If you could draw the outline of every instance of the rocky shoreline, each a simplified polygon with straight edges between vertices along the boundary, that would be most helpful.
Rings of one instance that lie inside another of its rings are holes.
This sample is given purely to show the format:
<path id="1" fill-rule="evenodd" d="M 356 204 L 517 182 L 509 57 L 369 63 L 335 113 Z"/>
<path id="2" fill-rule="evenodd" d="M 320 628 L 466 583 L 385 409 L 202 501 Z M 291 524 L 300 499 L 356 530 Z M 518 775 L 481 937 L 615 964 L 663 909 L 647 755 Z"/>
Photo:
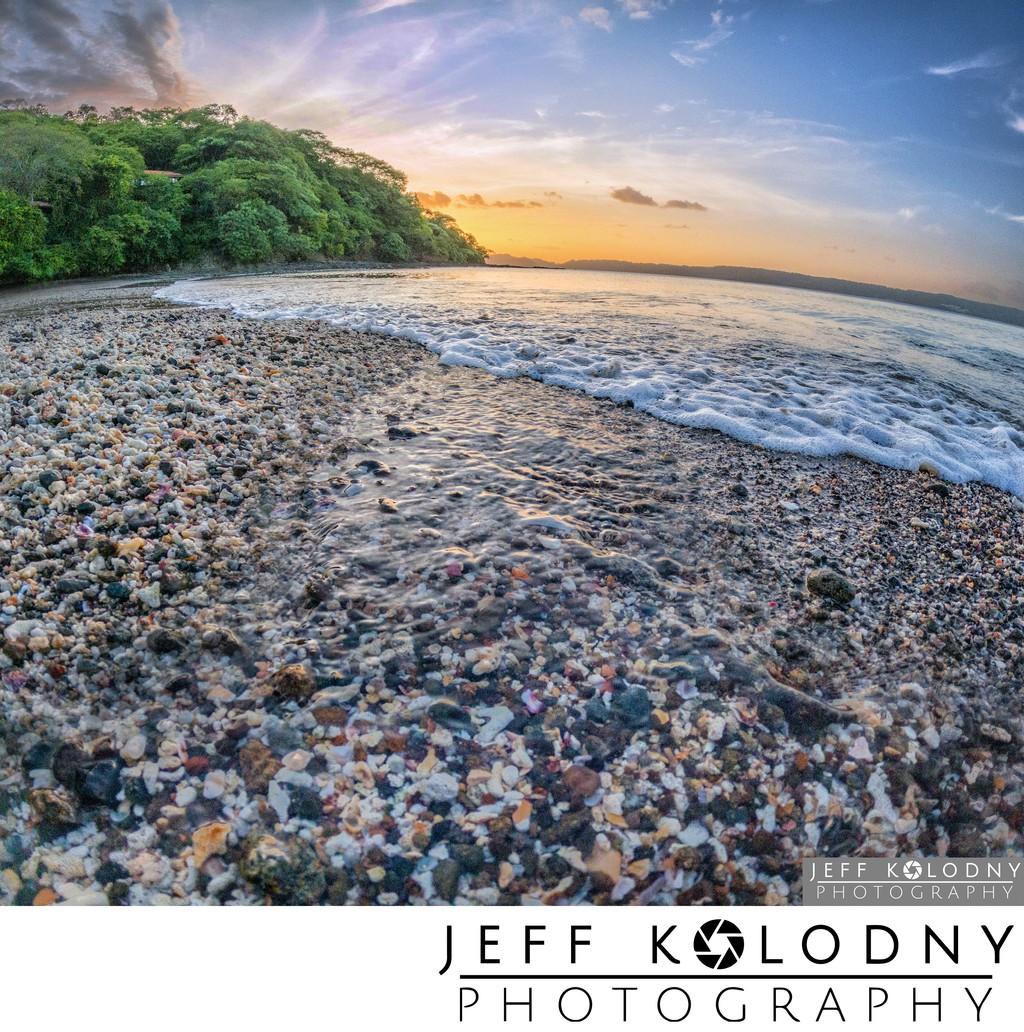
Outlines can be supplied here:
<path id="1" fill-rule="evenodd" d="M 9 903 L 799 903 L 800 859 L 814 855 L 1020 855 L 1023 844 L 1024 514 L 1018 501 L 982 485 L 955 485 L 859 462 L 775 454 L 550 387 L 444 367 L 422 348 L 311 322 L 262 322 L 158 303 L 143 286 L 4 296 L 0 385 L 6 411 L 0 432 L 0 898 Z"/>

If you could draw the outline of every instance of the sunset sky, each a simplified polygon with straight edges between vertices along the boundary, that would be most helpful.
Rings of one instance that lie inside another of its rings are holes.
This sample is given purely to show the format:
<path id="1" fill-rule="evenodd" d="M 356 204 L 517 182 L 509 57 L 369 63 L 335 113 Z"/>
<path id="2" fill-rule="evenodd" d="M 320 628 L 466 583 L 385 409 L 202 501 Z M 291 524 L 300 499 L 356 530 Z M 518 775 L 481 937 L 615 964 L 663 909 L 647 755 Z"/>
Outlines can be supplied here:
<path id="1" fill-rule="evenodd" d="M 1024 306 L 1024 3 L 1014 0 L 576 0 L 361 0 L 354 2 L 62 0 L 0 0 L 0 96 L 41 102 L 60 112 L 82 101 L 150 106 L 220 102 L 284 126 L 319 128 L 341 145 L 369 151 L 408 172 L 411 186 L 495 251 L 555 260 L 597 257 L 680 263 L 751 265 L 957 293 Z"/>

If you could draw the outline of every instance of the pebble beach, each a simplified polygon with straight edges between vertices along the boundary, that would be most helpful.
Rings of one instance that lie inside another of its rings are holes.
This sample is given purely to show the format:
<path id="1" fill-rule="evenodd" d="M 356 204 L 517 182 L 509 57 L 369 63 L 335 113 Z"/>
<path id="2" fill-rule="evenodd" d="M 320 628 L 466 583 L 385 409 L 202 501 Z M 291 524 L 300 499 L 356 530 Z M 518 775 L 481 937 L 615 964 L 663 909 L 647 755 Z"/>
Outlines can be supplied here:
<path id="1" fill-rule="evenodd" d="M 17 904 L 800 904 L 801 859 L 813 856 L 1021 856 L 1024 845 L 1024 504 L 994 487 L 838 458 L 778 453 L 550 385 L 445 365 L 421 346 L 311 320 L 258 320 L 156 300 L 145 282 L 0 293 L 0 901 Z"/>

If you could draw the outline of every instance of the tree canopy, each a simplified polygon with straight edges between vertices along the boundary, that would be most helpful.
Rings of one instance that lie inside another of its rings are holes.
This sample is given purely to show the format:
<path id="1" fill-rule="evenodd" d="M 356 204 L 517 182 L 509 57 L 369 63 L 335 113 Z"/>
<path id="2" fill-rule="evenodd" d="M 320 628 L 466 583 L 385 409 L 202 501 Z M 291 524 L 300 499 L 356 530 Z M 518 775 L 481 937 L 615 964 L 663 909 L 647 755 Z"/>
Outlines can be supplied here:
<path id="1" fill-rule="evenodd" d="M 427 261 L 482 263 L 486 251 L 449 216 L 424 210 L 407 189 L 407 176 L 376 157 L 334 145 L 321 133 L 310 130 L 283 130 L 267 122 L 241 117 L 228 105 L 210 105 L 186 110 L 114 108 L 104 116 L 86 104 L 76 111 L 54 116 L 37 107 L 0 110 L 0 281 L 9 282 L 147 270 L 210 259 L 232 266 L 252 266 L 271 261 L 349 258 L 388 262 Z"/>

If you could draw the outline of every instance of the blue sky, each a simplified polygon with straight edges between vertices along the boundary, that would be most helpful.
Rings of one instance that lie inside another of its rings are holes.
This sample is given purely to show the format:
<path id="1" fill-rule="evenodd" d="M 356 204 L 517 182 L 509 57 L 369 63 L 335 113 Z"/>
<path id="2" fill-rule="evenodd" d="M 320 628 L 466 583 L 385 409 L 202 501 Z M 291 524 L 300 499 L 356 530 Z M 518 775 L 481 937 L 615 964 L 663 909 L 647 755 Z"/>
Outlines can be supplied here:
<path id="1" fill-rule="evenodd" d="M 328 4 L 268 2 L 0 0 L 0 90 L 61 106 L 86 99 L 101 103 L 224 102 L 282 125 L 319 127 L 339 143 L 375 152 L 410 173 L 411 188 L 452 214 L 496 251 L 556 259 L 587 257 L 765 266 L 956 292 L 1024 306 L 1024 3 L 902 0 L 601 0 L 363 0 Z M 78 39 L 78 56 L 55 62 L 59 48 Z M 65 43 L 46 32 L 64 13 Z"/>

